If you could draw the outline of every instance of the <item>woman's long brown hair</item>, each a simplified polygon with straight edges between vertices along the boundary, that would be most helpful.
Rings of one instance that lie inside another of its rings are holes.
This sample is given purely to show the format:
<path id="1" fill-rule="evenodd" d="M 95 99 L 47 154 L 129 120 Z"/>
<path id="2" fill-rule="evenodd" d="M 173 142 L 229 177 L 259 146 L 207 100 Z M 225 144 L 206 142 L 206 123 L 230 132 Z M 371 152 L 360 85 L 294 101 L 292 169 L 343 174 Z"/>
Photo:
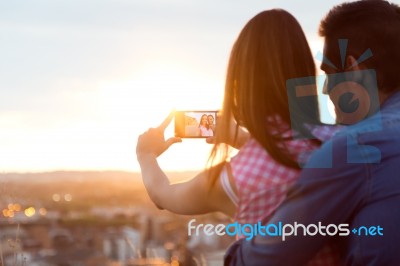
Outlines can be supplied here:
<path id="1" fill-rule="evenodd" d="M 308 44 L 305 35 L 296 19 L 288 12 L 278 9 L 263 11 L 251 19 L 245 26 L 239 35 L 231 51 L 226 78 L 224 99 L 221 116 L 218 120 L 215 139 L 216 142 L 211 153 L 209 162 L 214 164 L 217 159 L 225 162 L 228 156 L 228 147 L 225 143 L 231 138 L 230 131 L 232 116 L 240 126 L 247 129 L 253 138 L 259 142 L 270 155 L 274 159 L 283 165 L 294 168 L 299 168 L 298 162 L 290 155 L 282 144 L 286 139 L 282 135 L 291 128 L 287 127 L 283 129 L 282 125 L 291 126 L 291 120 L 286 85 L 287 80 L 295 78 L 315 77 L 315 64 Z M 313 97 L 307 101 L 308 114 L 317 121 L 319 117 L 317 98 Z M 211 184 L 214 184 L 223 164 L 211 171 Z M 292 119 L 297 115 L 292 114 Z"/>

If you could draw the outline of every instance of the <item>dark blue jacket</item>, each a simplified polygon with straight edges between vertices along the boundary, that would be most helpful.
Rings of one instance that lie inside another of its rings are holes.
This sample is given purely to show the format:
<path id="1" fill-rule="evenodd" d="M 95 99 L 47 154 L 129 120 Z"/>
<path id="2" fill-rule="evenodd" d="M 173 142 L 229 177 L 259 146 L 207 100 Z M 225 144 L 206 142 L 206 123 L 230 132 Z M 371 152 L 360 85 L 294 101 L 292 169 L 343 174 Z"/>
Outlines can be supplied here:
<path id="1" fill-rule="evenodd" d="M 312 155 L 308 164 L 303 170 L 298 181 L 289 192 L 287 198 L 269 221 L 262 221 L 266 224 L 292 224 L 296 222 L 305 225 L 315 224 L 330 225 L 348 224 L 350 234 L 346 236 L 323 236 L 319 234 L 312 236 L 299 235 L 287 237 L 284 242 L 280 236 L 258 236 L 250 241 L 240 240 L 232 245 L 225 256 L 225 265 L 303 265 L 313 257 L 319 249 L 329 241 L 335 242 L 340 248 L 341 257 L 343 265 L 400 265 L 400 93 L 396 93 L 386 100 L 377 114 L 357 124 L 350 126 L 326 143 Z M 382 228 L 378 234 L 378 227 Z"/>

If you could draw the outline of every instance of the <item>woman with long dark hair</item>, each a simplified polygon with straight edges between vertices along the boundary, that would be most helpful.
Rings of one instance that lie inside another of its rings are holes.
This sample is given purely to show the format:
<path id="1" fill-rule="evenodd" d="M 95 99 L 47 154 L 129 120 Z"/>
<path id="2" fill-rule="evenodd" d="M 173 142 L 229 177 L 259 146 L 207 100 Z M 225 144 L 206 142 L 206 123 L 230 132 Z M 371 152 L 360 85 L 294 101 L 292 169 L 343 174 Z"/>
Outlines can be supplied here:
<path id="1" fill-rule="evenodd" d="M 309 140 L 300 140 L 296 138 L 298 134 L 306 132 L 310 125 L 317 122 L 319 117 L 317 100 L 311 96 L 301 102 L 301 106 L 290 106 L 303 112 L 290 113 L 286 83 L 288 80 L 316 76 L 316 70 L 312 55 L 305 36 L 297 20 L 290 14 L 283 10 L 275 9 L 262 12 L 250 20 L 242 30 L 232 49 L 227 70 L 223 107 L 217 125 L 214 147 L 210 158 L 211 166 L 186 183 L 170 184 L 167 178 L 158 165 L 156 158 L 173 143 L 180 141 L 177 137 L 164 141 L 163 132 L 173 116 L 168 117 L 160 127 L 150 130 L 139 137 L 137 149 L 138 160 L 140 164 L 145 185 L 151 198 L 158 207 L 182 214 L 199 214 L 217 211 L 225 213 L 240 223 L 255 223 L 269 217 L 283 201 L 289 188 L 297 179 L 300 170 L 299 161 L 305 151 L 315 149 L 320 142 Z M 336 255 L 328 245 L 312 260 L 312 264 L 330 265 L 335 263 Z M 229 145 L 241 149 L 236 156 L 229 158 Z M 308 121 L 295 117 L 304 112 L 308 114 Z"/>

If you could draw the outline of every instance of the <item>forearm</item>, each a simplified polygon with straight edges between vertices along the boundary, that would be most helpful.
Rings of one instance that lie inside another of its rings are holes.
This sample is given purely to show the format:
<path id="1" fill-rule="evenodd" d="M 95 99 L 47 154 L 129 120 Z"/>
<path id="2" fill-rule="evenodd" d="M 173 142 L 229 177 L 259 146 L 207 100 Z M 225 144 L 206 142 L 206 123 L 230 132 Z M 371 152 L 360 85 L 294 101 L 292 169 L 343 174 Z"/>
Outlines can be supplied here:
<path id="1" fill-rule="evenodd" d="M 355 209 L 358 201 L 357 196 L 359 193 L 357 187 L 361 187 L 359 182 L 350 184 L 344 181 L 333 181 L 322 185 L 316 186 L 310 191 L 306 191 L 299 187 L 295 188 L 296 193 L 285 200 L 270 220 L 265 220 L 261 223 L 265 226 L 273 225 L 278 227 L 282 224 L 282 231 L 275 236 L 273 230 L 271 235 L 267 234 L 265 229 L 261 229 L 264 235 L 259 234 L 250 241 L 241 241 L 232 246 L 227 253 L 225 265 L 234 266 L 304 265 L 312 259 L 315 254 L 327 243 L 333 238 L 326 233 L 326 226 L 333 225 L 337 228 L 341 224 L 349 224 L 348 220 L 351 214 L 351 210 Z M 311 225 L 316 226 L 318 230 L 317 234 L 304 236 L 304 231 L 301 226 L 296 227 L 295 224 L 305 226 L 306 228 Z M 340 197 L 336 197 L 339 193 L 343 193 Z M 337 235 L 341 232 L 337 230 Z"/>
<path id="2" fill-rule="evenodd" d="M 148 155 L 139 156 L 138 159 L 142 172 L 143 181 L 147 191 L 151 199 L 158 207 L 178 214 L 189 215 L 198 215 L 216 211 L 220 211 L 228 215 L 232 214 L 232 208 L 230 200 L 224 193 L 218 184 L 210 188 L 208 182 L 209 173 L 207 170 L 201 172 L 196 176 L 190 180 L 180 183 L 170 184 L 169 180 L 158 164 L 155 156 L 146 154 Z"/>
<path id="3" fill-rule="evenodd" d="M 155 155 L 150 154 L 146 154 L 138 157 L 138 161 L 140 165 L 142 177 L 143 182 L 149 196 L 154 203 L 160 208 L 165 208 L 165 201 L 164 197 L 169 194 L 170 186 L 171 186 L 169 180 L 163 171 L 160 167 L 158 163 Z"/>
<path id="4" fill-rule="evenodd" d="M 330 143 L 333 151 L 326 145 L 320 150 L 313 154 L 308 165 L 316 165 L 321 159 L 332 160 L 332 168 L 304 168 L 298 182 L 293 185 L 284 201 L 269 220 L 262 221 L 265 225 L 272 224 L 276 225 L 280 224 L 292 226 L 296 223 L 306 226 L 313 225 L 318 227 L 331 225 L 350 224 L 353 213 L 362 203 L 369 186 L 366 177 L 368 176 L 367 169 L 364 164 L 347 164 L 347 144 L 346 139 Z M 282 234 L 277 236 L 267 234 L 263 237 L 260 233 L 251 241 L 240 241 L 230 249 L 226 258 L 226 265 L 235 266 L 264 265 L 302 265 L 308 262 L 331 237 L 326 234 L 326 229 L 318 229 L 318 234 L 305 236 L 300 226 L 298 235 L 287 233 L 283 242 L 284 228 Z M 328 156 L 333 152 L 333 157 Z M 289 226 L 286 231 L 290 232 Z M 339 230 L 335 234 L 340 234 Z"/>
<path id="5" fill-rule="evenodd" d="M 147 154 L 138 158 L 142 173 L 142 178 L 148 194 L 157 207 L 163 209 L 179 214 L 188 215 L 204 214 L 216 210 L 209 206 L 209 200 L 206 180 L 207 176 L 206 172 L 202 172 L 190 180 L 181 183 L 171 184 L 168 178 L 159 166 L 155 156 Z"/>

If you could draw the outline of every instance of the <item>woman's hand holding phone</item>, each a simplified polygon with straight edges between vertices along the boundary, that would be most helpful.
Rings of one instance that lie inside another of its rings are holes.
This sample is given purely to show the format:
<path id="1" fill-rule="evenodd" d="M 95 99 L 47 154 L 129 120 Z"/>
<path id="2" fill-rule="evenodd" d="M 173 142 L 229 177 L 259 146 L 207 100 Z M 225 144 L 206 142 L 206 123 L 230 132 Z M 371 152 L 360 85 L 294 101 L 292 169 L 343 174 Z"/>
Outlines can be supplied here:
<path id="1" fill-rule="evenodd" d="M 224 143 L 236 149 L 240 149 L 246 142 L 250 137 L 250 135 L 248 131 L 247 131 L 243 128 L 237 125 L 236 121 L 232 118 L 231 119 L 230 125 L 229 132 L 230 130 L 229 139 L 223 141 L 223 144 Z M 206 139 L 207 144 L 215 144 L 216 141 L 215 136 Z M 237 135 L 235 141 L 235 135 L 237 129 Z"/>
<path id="2" fill-rule="evenodd" d="M 148 155 L 156 157 L 160 156 L 164 152 L 173 144 L 182 141 L 180 137 L 173 137 L 166 140 L 165 141 L 164 132 L 167 127 L 171 122 L 174 116 L 174 112 L 171 112 L 165 120 L 161 124 L 161 125 L 156 128 L 151 128 L 143 134 L 139 136 L 137 143 L 136 152 L 139 162 L 141 158 Z"/>

